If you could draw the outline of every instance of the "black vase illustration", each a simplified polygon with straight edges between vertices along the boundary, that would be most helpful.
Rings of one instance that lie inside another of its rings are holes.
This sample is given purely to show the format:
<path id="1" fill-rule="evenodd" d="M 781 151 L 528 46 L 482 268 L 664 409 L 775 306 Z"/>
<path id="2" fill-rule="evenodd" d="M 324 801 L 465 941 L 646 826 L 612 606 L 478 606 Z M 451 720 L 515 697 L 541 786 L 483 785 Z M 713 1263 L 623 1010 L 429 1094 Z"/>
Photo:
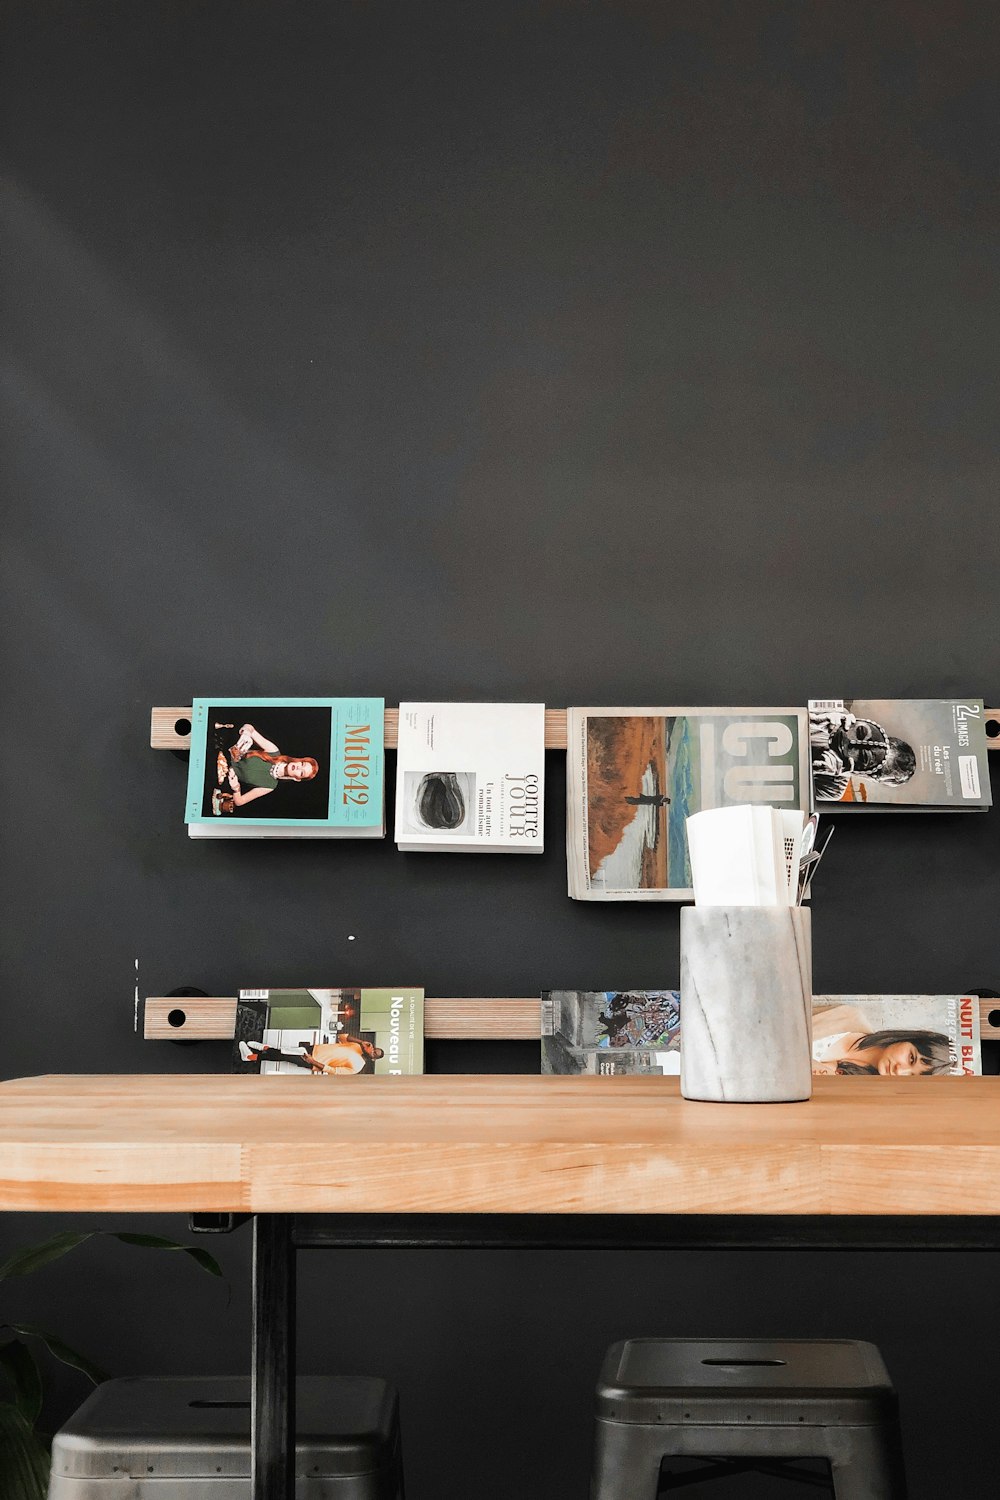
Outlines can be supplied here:
<path id="1" fill-rule="evenodd" d="M 462 823 L 466 812 L 465 802 L 456 774 L 452 772 L 432 772 L 424 775 L 418 785 L 415 798 L 417 815 L 426 826 L 440 830 L 453 830 Z"/>

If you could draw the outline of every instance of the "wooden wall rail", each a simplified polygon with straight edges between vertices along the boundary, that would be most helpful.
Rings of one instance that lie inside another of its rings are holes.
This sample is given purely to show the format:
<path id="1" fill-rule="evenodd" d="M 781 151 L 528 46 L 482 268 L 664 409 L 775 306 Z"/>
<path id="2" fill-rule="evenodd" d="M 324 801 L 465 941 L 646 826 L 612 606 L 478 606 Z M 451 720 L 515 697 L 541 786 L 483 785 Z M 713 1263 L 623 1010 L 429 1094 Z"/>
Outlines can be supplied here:
<path id="1" fill-rule="evenodd" d="M 181 707 L 154 707 L 151 712 L 150 744 L 153 749 L 190 750 L 190 728 L 191 706 Z M 545 714 L 545 745 L 547 749 L 563 750 L 567 748 L 566 709 L 546 709 Z M 1000 708 L 985 708 L 989 750 L 1000 750 Z M 396 749 L 398 741 L 398 708 L 385 708 L 385 748 Z"/>
<path id="2" fill-rule="evenodd" d="M 191 706 L 183 707 L 153 707 L 151 715 L 150 745 L 155 749 L 190 750 Z M 545 714 L 545 745 L 547 749 L 563 750 L 567 749 L 566 724 L 566 711 L 562 709 L 546 709 Z M 398 742 L 398 708 L 386 707 L 384 721 L 384 744 L 387 749 L 396 749 Z"/>
<path id="3" fill-rule="evenodd" d="M 435 1040 L 536 1040 L 540 1038 L 541 1001 L 537 998 L 429 998 L 425 999 L 425 1038 Z M 166 997 L 152 996 L 145 999 L 144 1036 L 146 1040 L 232 1040 L 235 1028 L 236 997 Z M 979 1000 L 982 1039 L 1000 1041 L 1000 1000 Z"/>
<path id="4" fill-rule="evenodd" d="M 511 1040 L 536 1040 L 540 1038 L 541 1001 L 537 998 L 426 998 L 424 1006 L 424 1036 L 428 1039 Z M 233 1039 L 235 1030 L 236 997 L 166 997 L 150 996 L 145 1000 L 144 1039 L 199 1040 Z"/>
<path id="5" fill-rule="evenodd" d="M 523 998 L 428 998 L 425 1002 L 425 1037 L 429 1039 L 536 1039 L 540 1037 L 540 1000 Z M 145 1039 L 200 1040 L 232 1039 L 235 1025 L 235 997 L 200 997 L 196 998 L 148 997 L 145 1003 L 144 1032 Z M 150 742 L 153 749 L 189 750 L 191 705 L 152 708 Z M 545 714 L 545 748 L 564 751 L 567 747 L 566 709 L 546 709 Z M 1000 1041 L 1000 1001 L 980 1001 L 982 1039 Z M 985 708 L 989 750 L 1000 750 L 1000 708 Z M 398 708 L 385 708 L 385 747 L 394 750 L 398 742 Z"/>

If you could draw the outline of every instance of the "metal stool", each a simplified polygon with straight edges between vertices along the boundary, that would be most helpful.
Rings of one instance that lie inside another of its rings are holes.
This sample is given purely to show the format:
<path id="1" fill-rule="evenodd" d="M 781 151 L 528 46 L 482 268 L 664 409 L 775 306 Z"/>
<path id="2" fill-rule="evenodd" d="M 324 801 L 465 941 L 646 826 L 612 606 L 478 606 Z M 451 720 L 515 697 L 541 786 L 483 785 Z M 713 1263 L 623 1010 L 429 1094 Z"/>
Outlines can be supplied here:
<path id="1" fill-rule="evenodd" d="M 98 1387 L 53 1439 L 49 1500 L 183 1500 L 246 1500 L 250 1492 L 250 1380 L 245 1378 L 139 1378 L 112 1380 Z M 371 1377 L 299 1377 L 296 1383 L 296 1496 L 303 1500 L 403 1500 L 403 1485 L 396 1391 L 383 1380 Z"/>
<path id="2" fill-rule="evenodd" d="M 596 1439 L 590 1500 L 655 1500 L 656 1495 L 698 1483 L 690 1469 L 672 1485 L 669 1458 L 706 1458 L 703 1479 L 749 1470 L 794 1478 L 794 1460 L 826 1459 L 830 1464 L 832 1492 L 839 1500 L 905 1500 L 906 1493 L 896 1396 L 878 1350 L 871 1344 L 845 1340 L 745 1340 L 635 1339 L 614 1344 L 605 1355 L 597 1390 Z M 815 1472 L 800 1471 L 803 1479 L 816 1485 Z"/>

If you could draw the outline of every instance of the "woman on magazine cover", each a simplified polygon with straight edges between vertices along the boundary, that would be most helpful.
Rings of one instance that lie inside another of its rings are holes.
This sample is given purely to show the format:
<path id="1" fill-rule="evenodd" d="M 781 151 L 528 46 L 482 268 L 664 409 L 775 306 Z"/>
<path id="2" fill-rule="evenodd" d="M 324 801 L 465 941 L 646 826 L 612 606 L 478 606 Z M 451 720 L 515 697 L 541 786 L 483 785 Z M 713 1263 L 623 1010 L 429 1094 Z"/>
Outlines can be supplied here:
<path id="1" fill-rule="evenodd" d="M 918 1029 L 893 1029 L 873 1030 L 869 1019 L 855 1007 L 842 1005 L 818 1008 L 813 1014 L 813 1074 L 912 1076 L 949 1074 L 953 1069 L 948 1037 L 940 1032 Z"/>
<path id="2" fill-rule="evenodd" d="M 336 1042 L 314 1044 L 304 1041 L 298 1043 L 300 1051 L 292 1053 L 262 1042 L 240 1042 L 240 1054 L 243 1062 L 284 1062 L 322 1074 L 374 1072 L 374 1062 L 384 1056 L 384 1050 L 365 1040 L 341 1032 Z"/>
<path id="3" fill-rule="evenodd" d="M 240 729 L 237 741 L 229 750 L 230 766 L 226 777 L 230 790 L 213 792 L 212 809 L 217 813 L 231 812 L 271 793 L 279 782 L 298 782 L 311 779 L 318 774 L 318 762 L 312 757 L 295 758 L 281 754 L 276 744 L 264 736 L 251 724 L 246 723 Z"/>

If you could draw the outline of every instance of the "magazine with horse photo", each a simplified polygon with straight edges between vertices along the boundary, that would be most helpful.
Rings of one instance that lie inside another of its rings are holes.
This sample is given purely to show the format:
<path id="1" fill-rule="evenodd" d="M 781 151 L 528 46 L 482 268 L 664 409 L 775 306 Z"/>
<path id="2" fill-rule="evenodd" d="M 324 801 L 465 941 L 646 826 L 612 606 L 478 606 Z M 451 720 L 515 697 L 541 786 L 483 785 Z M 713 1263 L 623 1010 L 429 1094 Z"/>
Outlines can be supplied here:
<path id="1" fill-rule="evenodd" d="M 542 993 L 541 1016 L 542 1043 L 541 1072 L 558 1074 L 589 1073 L 608 1075 L 627 1073 L 660 1074 L 680 1074 L 680 996 L 676 990 L 651 990 L 597 991 L 549 990 Z"/>

